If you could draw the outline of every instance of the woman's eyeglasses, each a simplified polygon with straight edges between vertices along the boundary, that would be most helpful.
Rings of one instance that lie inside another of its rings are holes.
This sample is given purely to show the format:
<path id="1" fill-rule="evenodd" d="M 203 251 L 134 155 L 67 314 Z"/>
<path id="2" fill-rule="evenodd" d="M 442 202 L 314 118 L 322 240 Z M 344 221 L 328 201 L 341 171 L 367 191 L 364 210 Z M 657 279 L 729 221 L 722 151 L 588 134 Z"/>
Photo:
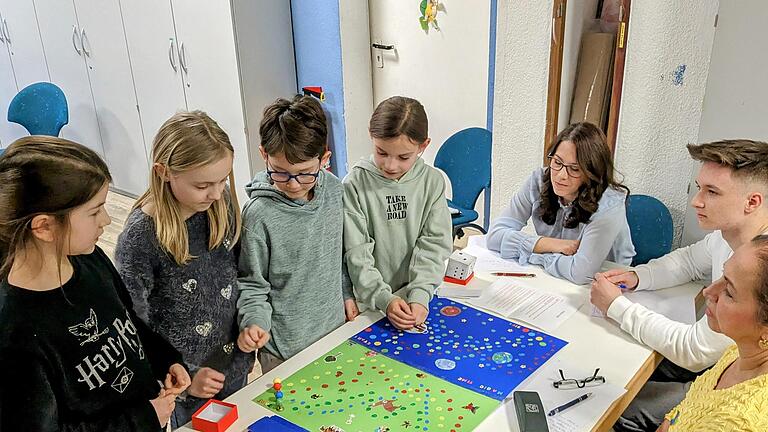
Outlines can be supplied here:
<path id="1" fill-rule="evenodd" d="M 605 383 L 605 378 L 598 375 L 599 369 L 598 367 L 592 376 L 581 379 L 565 378 L 563 371 L 560 368 L 559 372 L 562 379 L 553 383 L 553 386 L 558 389 L 567 389 L 597 386 Z"/>
<path id="2" fill-rule="evenodd" d="M 568 176 L 577 178 L 581 176 L 581 172 L 580 168 L 576 165 L 567 165 L 563 163 L 560 159 L 553 156 L 548 156 L 549 162 L 549 167 L 554 170 L 560 172 L 564 167 Z"/>

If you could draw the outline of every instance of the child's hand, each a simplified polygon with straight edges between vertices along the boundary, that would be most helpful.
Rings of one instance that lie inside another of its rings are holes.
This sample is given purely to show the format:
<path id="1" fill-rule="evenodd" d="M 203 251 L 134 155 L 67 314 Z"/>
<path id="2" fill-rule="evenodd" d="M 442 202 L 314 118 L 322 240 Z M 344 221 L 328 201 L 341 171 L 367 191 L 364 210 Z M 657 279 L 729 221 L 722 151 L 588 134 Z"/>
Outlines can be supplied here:
<path id="1" fill-rule="evenodd" d="M 208 399 L 211 398 L 221 391 L 224 385 L 225 375 L 211 368 L 205 367 L 199 369 L 192 379 L 192 383 L 188 393 L 195 397 Z"/>
<path id="2" fill-rule="evenodd" d="M 190 386 L 191 380 L 185 368 L 177 363 L 170 366 L 169 371 L 165 379 L 164 385 L 166 393 L 176 395 L 180 394 Z"/>
<path id="3" fill-rule="evenodd" d="M 359 310 L 356 301 L 353 299 L 346 299 L 344 303 L 345 312 L 347 321 L 353 321 L 359 314 Z"/>
<path id="4" fill-rule="evenodd" d="M 175 407 L 176 394 L 167 392 L 165 390 L 161 390 L 159 395 L 156 399 L 150 400 L 150 402 L 154 409 L 161 427 L 165 427 L 169 421 Z"/>
<path id="5" fill-rule="evenodd" d="M 397 328 L 403 330 L 413 328 L 417 323 L 412 314 L 411 307 L 402 298 L 395 296 L 390 302 L 386 310 L 386 314 L 391 323 Z"/>
<path id="6" fill-rule="evenodd" d="M 249 353 L 261 348 L 266 344 L 270 337 L 269 333 L 262 329 L 256 325 L 251 325 L 243 330 L 238 337 L 237 343 L 239 348 L 245 353 Z"/>
<path id="7" fill-rule="evenodd" d="M 417 326 L 422 324 L 425 322 L 429 312 L 427 308 L 422 305 L 418 303 L 409 303 L 412 312 L 412 316 Z"/>

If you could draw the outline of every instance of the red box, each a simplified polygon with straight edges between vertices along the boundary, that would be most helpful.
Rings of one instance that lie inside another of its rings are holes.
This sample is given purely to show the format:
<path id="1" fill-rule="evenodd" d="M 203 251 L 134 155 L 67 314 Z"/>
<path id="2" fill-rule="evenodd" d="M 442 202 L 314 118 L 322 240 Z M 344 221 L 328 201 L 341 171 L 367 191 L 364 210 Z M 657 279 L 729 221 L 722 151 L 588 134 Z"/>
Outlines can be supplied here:
<path id="1" fill-rule="evenodd" d="M 207 402 L 198 410 L 192 415 L 192 426 L 195 430 L 203 432 L 223 432 L 233 424 L 237 420 L 238 416 L 237 406 L 232 404 L 212 399 Z"/>

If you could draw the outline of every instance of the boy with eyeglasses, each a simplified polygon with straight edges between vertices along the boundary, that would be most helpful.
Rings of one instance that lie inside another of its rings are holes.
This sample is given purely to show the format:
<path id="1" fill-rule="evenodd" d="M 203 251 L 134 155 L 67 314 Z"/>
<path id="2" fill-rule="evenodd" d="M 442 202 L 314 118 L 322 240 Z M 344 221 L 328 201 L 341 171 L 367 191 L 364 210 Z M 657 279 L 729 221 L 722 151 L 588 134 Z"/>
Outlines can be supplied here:
<path id="1" fill-rule="evenodd" d="M 327 146 L 327 121 L 320 104 L 310 96 L 296 96 L 293 100 L 279 99 L 265 109 L 260 127 L 261 143 L 259 149 L 266 165 L 266 171 L 258 173 L 246 187 L 250 199 L 244 207 L 238 278 L 240 297 L 238 301 L 240 333 L 237 343 L 240 349 L 249 353 L 259 348 L 258 357 L 263 372 L 267 372 L 352 318 L 359 313 L 342 265 L 343 188 L 339 179 L 325 169 L 331 156 Z"/>

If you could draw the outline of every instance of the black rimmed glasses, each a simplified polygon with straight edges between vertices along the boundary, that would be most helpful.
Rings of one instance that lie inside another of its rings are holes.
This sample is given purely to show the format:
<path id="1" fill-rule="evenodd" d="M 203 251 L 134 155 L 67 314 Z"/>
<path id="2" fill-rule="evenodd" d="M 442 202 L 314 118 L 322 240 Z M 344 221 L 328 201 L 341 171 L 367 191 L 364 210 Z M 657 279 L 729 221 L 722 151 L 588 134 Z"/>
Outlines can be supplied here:
<path id="1" fill-rule="evenodd" d="M 317 172 L 313 173 L 305 173 L 291 174 L 287 172 L 279 171 L 274 171 L 270 170 L 268 165 L 267 173 L 271 180 L 278 183 L 288 183 L 291 179 L 295 179 L 299 184 L 311 184 L 317 181 L 321 167 L 319 161 Z"/>
<path id="2" fill-rule="evenodd" d="M 581 379 L 565 378 L 564 373 L 560 368 L 559 372 L 562 379 L 553 383 L 553 386 L 558 389 L 568 389 L 590 387 L 597 386 L 605 383 L 605 378 L 598 375 L 599 369 L 598 367 L 592 376 Z"/>
<path id="3" fill-rule="evenodd" d="M 549 167 L 553 170 L 560 172 L 564 167 L 568 176 L 572 177 L 577 178 L 581 176 L 581 170 L 578 165 L 568 165 L 563 163 L 558 157 L 552 156 L 548 156 L 549 162 Z"/>

